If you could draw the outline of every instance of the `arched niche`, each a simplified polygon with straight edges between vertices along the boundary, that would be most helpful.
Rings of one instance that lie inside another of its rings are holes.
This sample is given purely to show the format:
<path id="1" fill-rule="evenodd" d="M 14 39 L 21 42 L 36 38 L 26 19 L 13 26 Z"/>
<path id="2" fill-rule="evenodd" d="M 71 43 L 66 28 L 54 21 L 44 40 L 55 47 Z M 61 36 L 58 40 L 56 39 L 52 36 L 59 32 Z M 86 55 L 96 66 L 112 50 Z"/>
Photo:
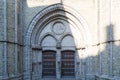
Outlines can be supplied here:
<path id="1" fill-rule="evenodd" d="M 61 44 L 62 50 L 75 50 L 76 47 L 74 38 L 70 35 L 67 35 L 63 37 L 61 41 Z"/>
<path id="2" fill-rule="evenodd" d="M 46 36 L 42 39 L 41 44 L 42 50 L 56 50 L 56 46 L 57 42 L 54 37 L 53 37 L 49 35 L 47 36 Z"/>

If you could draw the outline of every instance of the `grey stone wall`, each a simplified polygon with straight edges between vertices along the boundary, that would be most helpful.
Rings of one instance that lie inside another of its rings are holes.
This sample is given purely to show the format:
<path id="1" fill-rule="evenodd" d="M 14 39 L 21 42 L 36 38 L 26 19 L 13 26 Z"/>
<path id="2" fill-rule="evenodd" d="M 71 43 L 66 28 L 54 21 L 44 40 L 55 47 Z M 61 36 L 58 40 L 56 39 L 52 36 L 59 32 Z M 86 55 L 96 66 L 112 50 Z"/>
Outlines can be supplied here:
<path id="1" fill-rule="evenodd" d="M 21 62 L 19 57 L 18 54 L 18 52 L 20 56 L 20 32 L 17 31 L 20 30 L 20 26 L 18 26 L 18 15 L 17 17 L 18 13 L 17 0 L 0 0 L 0 80 L 7 79 L 7 80 L 9 79 L 14 80 L 12 79 L 16 78 L 20 76 L 20 69 L 21 67 L 20 62 Z M 18 66 L 19 63 L 19 68 Z M 19 42 L 18 40 L 19 38 Z"/>
<path id="2" fill-rule="evenodd" d="M 3 67 L 4 65 L 3 60 L 4 46 L 4 42 L 3 44 L 4 40 L 4 1 L 2 0 L 0 0 L 0 78 L 1 78 L 4 70 Z"/>
<path id="3" fill-rule="evenodd" d="M 7 40 L 11 42 L 15 42 L 15 1 L 14 0 L 10 0 L 8 1 L 7 2 Z"/>
<path id="4" fill-rule="evenodd" d="M 7 21 L 7 42 L 8 40 L 7 45 L 7 68 L 8 72 L 6 73 L 8 73 L 8 77 L 10 77 L 14 75 L 15 70 L 15 66 L 12 64 L 15 64 L 16 65 L 14 61 L 15 61 L 15 54 L 14 56 L 15 52 L 14 53 L 15 47 L 14 45 L 15 41 L 15 1 L 14 0 L 10 0 L 8 1 L 7 2 L 7 6 L 6 4 L 7 10 L 6 9 L 7 13 L 6 15 Z"/>
<path id="5" fill-rule="evenodd" d="M 120 54 L 118 51 L 119 51 L 119 44 L 116 43 L 119 43 L 119 24 L 120 18 L 118 18 L 119 16 L 119 5 L 120 1 L 118 0 L 83 0 L 85 1 L 81 0 L 76 1 L 72 0 L 71 1 L 63 0 L 63 4 L 68 6 L 74 9 L 82 15 L 82 16 L 86 21 L 89 27 L 89 30 L 91 33 L 92 40 L 90 45 L 88 46 L 92 46 L 92 52 L 90 53 L 88 59 L 87 57 L 88 62 L 91 62 L 86 66 L 90 69 L 86 72 L 93 74 L 98 74 L 105 75 L 109 76 L 110 74 L 118 76 L 119 74 L 119 59 L 118 55 Z M 23 12 L 22 11 L 22 16 L 23 36 L 23 40 L 24 40 L 23 44 L 25 44 L 25 33 L 26 33 L 30 23 L 36 14 L 42 10 L 50 5 L 57 3 L 59 3 L 59 0 L 52 0 L 47 2 L 45 1 L 35 0 L 37 1 L 29 0 L 23 0 L 22 8 Z M 113 25 L 113 29 L 112 27 L 113 33 L 111 30 L 111 25 Z M 112 43 L 116 40 L 118 40 L 118 42 Z M 112 69 L 112 74 L 110 70 L 110 69 Z M 112 45 L 113 48 L 109 47 Z M 117 18 L 116 16 L 117 14 Z M 108 27 L 109 25 L 109 29 Z M 112 59 L 111 57 L 112 55 Z M 25 50 L 24 51 L 25 53 Z M 113 67 L 110 67 L 111 66 Z"/>
<path id="6" fill-rule="evenodd" d="M 0 14 L 1 12 L 0 17 L 0 25 L 1 23 L 0 30 L 0 39 L 2 42 L 3 39 L 3 37 L 4 33 L 3 35 L 4 31 L 3 33 L 4 29 L 3 31 L 4 25 L 4 6 L 3 8 L 4 4 L 3 0 L 1 0 L 0 3 Z"/>
<path id="7" fill-rule="evenodd" d="M 120 56 L 119 58 L 120 54 L 120 50 L 119 52 L 120 48 L 120 46 L 117 45 L 120 45 L 120 41 L 117 41 L 112 44 L 114 44 L 113 49 L 113 53 L 114 51 L 113 56 L 113 75 L 116 76 L 120 76 L 120 61 L 119 63 L 120 60 Z"/>
<path id="8" fill-rule="evenodd" d="M 119 16 L 120 10 L 120 0 L 71 0 L 63 0 L 63 4 L 68 6 L 72 8 L 80 14 L 85 20 L 89 27 L 90 34 L 92 39 L 89 43 L 92 43 L 87 46 L 91 46 L 91 51 L 86 58 L 86 64 L 87 68 L 86 70 L 86 74 L 90 74 L 94 75 L 98 74 L 100 75 L 99 77 L 103 75 L 110 77 L 120 77 L 120 62 L 119 64 L 120 58 L 120 31 L 120 14 Z M 26 53 L 25 49 L 26 43 L 25 45 L 26 34 L 29 27 L 29 25 L 33 19 L 40 11 L 49 6 L 53 4 L 60 3 L 60 0 L 21 0 L 21 3 L 20 0 L 0 0 L 0 78 L 3 74 L 3 71 L 5 71 L 7 67 L 7 73 L 9 73 L 9 77 L 16 74 L 16 72 L 18 73 L 22 72 L 21 64 L 22 66 L 23 65 L 23 70 L 25 70 L 25 57 L 26 57 L 25 53 Z M 5 7 L 5 1 L 7 1 L 6 4 L 6 10 Z M 22 64 L 20 59 L 22 59 L 23 63 L 24 64 Z M 5 14 L 5 9 L 6 11 L 6 17 Z M 18 3 L 17 5 L 15 4 Z M 20 6 L 18 5 L 21 4 Z"/>
<path id="9" fill-rule="evenodd" d="M 4 2 L 1 0 L 0 3 L 0 14 L 1 12 L 0 17 L 0 25 L 1 23 L 0 30 L 0 39 L 2 42 L 3 38 L 4 33 L 3 35 L 3 33 L 4 29 L 3 31 L 4 25 L 4 9 L 3 5 L 4 7 Z"/>
<path id="10" fill-rule="evenodd" d="M 2 76 L 3 70 L 3 52 L 4 54 L 3 50 L 3 46 L 4 46 L 2 42 L 0 42 L 0 78 Z"/>

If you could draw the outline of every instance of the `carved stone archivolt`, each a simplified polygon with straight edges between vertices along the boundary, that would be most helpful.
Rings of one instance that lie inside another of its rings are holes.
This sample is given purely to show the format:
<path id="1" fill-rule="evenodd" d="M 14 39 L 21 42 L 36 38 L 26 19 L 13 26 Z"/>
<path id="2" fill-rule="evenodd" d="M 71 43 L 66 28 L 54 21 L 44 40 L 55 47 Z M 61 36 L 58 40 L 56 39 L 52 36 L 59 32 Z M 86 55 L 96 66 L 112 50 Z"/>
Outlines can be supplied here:
<path id="1" fill-rule="evenodd" d="M 28 80 L 30 80 L 31 76 L 30 71 L 31 73 L 32 67 L 32 54 L 34 51 L 34 54 L 39 55 L 35 53 L 37 52 L 41 53 L 42 50 L 53 50 L 55 51 L 56 49 L 71 50 L 75 50 L 77 45 L 77 43 L 81 42 L 85 45 L 87 45 L 89 41 L 88 36 L 90 34 L 88 30 L 88 27 L 84 19 L 74 10 L 69 7 L 62 4 L 56 4 L 48 7 L 39 12 L 34 18 L 30 24 L 29 27 L 28 31 L 26 35 L 26 60 L 25 67 L 26 67 L 25 71 L 26 71 L 24 76 L 27 77 Z M 70 40 L 74 42 L 75 43 L 72 43 L 69 41 L 66 40 Z M 64 43 L 68 43 L 64 45 L 62 45 L 62 41 Z M 71 45 L 70 46 L 66 46 L 67 45 Z M 84 43 L 86 42 L 87 44 Z M 69 36 L 68 34 L 69 32 Z M 41 76 L 40 74 L 39 76 Z"/>

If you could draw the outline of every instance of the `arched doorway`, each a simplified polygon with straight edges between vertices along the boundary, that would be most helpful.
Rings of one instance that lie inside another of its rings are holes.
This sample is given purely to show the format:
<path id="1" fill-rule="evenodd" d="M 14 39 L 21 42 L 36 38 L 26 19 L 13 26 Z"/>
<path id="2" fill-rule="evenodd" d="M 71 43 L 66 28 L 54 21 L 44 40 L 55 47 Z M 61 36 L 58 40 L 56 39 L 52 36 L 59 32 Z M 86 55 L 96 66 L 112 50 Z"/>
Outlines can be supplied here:
<path id="1" fill-rule="evenodd" d="M 75 41 L 76 41 L 71 30 L 70 25 L 72 28 L 72 24 L 70 24 L 67 20 L 63 20 L 59 18 L 58 19 L 54 19 L 50 22 L 43 28 L 42 29 L 38 38 L 38 46 L 42 47 L 40 48 L 42 49 L 37 51 L 39 52 L 36 52 L 37 50 L 33 48 L 33 54 L 32 52 L 33 58 L 32 62 L 34 63 L 34 62 L 39 65 L 36 65 L 32 65 L 35 66 L 39 66 L 39 69 L 38 67 L 34 67 L 38 69 L 36 70 L 37 69 L 32 70 L 33 73 L 32 78 L 40 77 L 41 74 L 42 76 L 42 78 L 65 78 L 70 77 L 75 78 L 75 65 L 76 61 L 75 58 L 76 50 L 76 46 Z M 41 58 L 41 64 L 39 64 L 39 58 Z M 39 73 L 39 71 L 40 69 L 41 73 Z M 39 53 L 41 55 L 38 55 Z M 34 52 L 35 50 L 35 54 Z M 37 55 L 35 55 L 36 53 Z M 43 57 L 40 57 L 41 56 Z"/>
<path id="2" fill-rule="evenodd" d="M 29 27 L 26 37 L 26 63 L 25 65 L 26 71 L 24 76 L 25 80 L 34 80 L 48 77 L 57 78 L 59 79 L 65 77 L 71 77 L 75 78 L 79 76 L 80 72 L 80 60 L 78 56 L 77 55 L 79 54 L 79 50 L 84 49 L 86 48 L 84 47 L 87 43 L 88 42 L 86 38 L 88 38 L 87 35 L 89 32 L 87 28 L 87 26 L 82 18 L 73 10 L 66 6 L 64 6 L 61 4 L 54 4 L 56 5 L 52 5 L 41 11 L 32 21 Z M 86 33 L 83 32 L 85 31 Z"/>

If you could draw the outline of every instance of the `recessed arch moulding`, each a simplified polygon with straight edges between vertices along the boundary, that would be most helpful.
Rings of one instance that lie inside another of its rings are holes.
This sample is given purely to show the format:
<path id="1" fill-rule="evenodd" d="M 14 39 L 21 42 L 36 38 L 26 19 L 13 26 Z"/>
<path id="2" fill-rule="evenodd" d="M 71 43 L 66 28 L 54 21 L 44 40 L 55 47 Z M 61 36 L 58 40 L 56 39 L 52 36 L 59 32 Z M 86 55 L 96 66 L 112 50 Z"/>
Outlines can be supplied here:
<path id="1" fill-rule="evenodd" d="M 25 66 L 26 70 L 25 73 L 24 78 L 29 79 L 30 79 L 31 72 L 32 66 L 31 68 L 32 63 L 31 59 L 32 51 L 33 49 L 46 50 L 56 50 L 58 48 L 65 50 L 63 49 L 73 49 L 73 50 L 86 48 L 86 54 L 88 54 L 87 51 L 88 53 L 91 43 L 91 38 L 90 33 L 88 27 L 88 26 L 83 18 L 84 17 L 81 17 L 79 13 L 78 13 L 73 9 L 67 6 L 60 4 L 55 4 L 48 7 L 41 11 L 34 17 L 29 26 L 28 31 L 26 35 L 26 55 L 25 60 L 26 58 Z M 69 46 L 68 48 L 64 48 L 67 46 Z M 67 43 L 68 41 L 68 44 L 64 44 Z M 67 40 L 68 39 L 70 40 Z M 69 44 L 70 43 L 72 44 Z"/>

